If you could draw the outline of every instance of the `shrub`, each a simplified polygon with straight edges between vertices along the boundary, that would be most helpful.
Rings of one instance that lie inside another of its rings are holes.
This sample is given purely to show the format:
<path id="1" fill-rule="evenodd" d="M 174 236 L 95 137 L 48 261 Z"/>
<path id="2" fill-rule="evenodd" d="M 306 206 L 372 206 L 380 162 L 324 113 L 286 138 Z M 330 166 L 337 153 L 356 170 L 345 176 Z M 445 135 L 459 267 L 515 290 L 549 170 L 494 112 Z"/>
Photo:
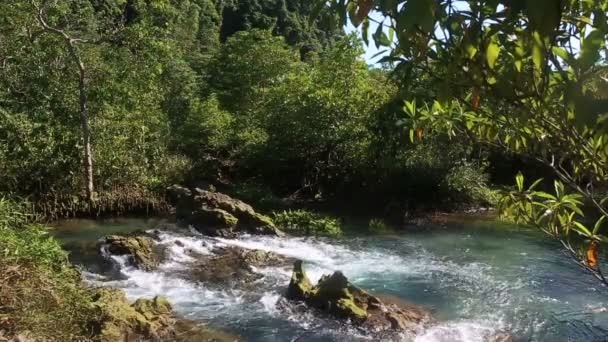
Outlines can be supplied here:
<path id="1" fill-rule="evenodd" d="M 312 235 L 319 236 L 338 236 L 342 234 L 342 230 L 338 219 L 331 217 L 324 216 L 304 210 L 287 210 L 289 211 L 277 212 L 272 214 L 273 221 L 282 229 L 289 233 L 296 235 L 303 235 L 308 236 Z"/>
<path id="2" fill-rule="evenodd" d="M 466 163 L 453 167 L 446 176 L 442 184 L 448 193 L 457 200 L 464 203 L 481 204 L 496 204 L 496 196 L 492 190 L 488 187 L 488 176 L 484 173 L 482 168 L 476 166 L 470 163 Z"/>
<path id="3" fill-rule="evenodd" d="M 369 221 L 368 228 L 369 232 L 377 233 L 384 233 L 392 231 L 392 228 L 381 219 L 373 218 Z"/>

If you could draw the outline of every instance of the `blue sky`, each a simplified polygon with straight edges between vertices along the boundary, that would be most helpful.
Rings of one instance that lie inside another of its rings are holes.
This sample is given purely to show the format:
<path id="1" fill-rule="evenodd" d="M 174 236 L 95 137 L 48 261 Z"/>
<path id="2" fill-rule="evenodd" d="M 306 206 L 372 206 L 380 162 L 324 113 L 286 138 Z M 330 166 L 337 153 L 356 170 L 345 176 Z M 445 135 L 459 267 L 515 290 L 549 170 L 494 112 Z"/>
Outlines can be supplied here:
<path id="1" fill-rule="evenodd" d="M 380 47 L 380 49 L 377 49 L 370 35 L 377 30 L 378 24 L 374 23 L 375 22 L 370 22 L 369 33 L 370 37 L 369 38 L 369 46 L 364 45 L 366 52 L 363 56 L 367 63 L 371 65 L 376 63 L 384 54 L 379 56 L 373 57 L 375 55 L 379 52 L 388 48 L 384 47 Z M 353 32 L 357 32 L 357 36 L 361 39 L 361 34 L 360 29 L 355 28 L 349 21 L 345 28 L 346 32 L 350 33 Z M 372 13 L 371 17 L 377 20 L 381 20 L 382 18 L 381 14 L 377 14 Z"/>

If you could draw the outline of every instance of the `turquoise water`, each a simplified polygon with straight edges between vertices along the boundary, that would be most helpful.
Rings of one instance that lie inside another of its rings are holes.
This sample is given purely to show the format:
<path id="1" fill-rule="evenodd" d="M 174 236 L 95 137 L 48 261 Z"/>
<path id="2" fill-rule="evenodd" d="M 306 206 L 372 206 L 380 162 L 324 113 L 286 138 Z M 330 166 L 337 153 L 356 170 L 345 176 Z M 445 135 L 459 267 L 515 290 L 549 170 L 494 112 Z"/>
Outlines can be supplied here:
<path id="1" fill-rule="evenodd" d="M 350 236 L 339 239 L 244 237 L 234 240 L 211 239 L 181 230 L 171 230 L 162 234 L 162 242 L 170 245 L 170 259 L 156 272 L 149 273 L 123 267 L 120 278 L 105 272 L 98 259 L 82 251 L 94 249 L 95 239 L 112 232 L 153 228 L 162 221 L 121 220 L 108 222 L 70 221 L 59 224 L 57 234 L 70 250 L 79 245 L 73 259 L 84 267 L 87 280 L 97 285 L 122 287 L 130 298 L 159 295 L 169 296 L 179 314 L 235 333 L 250 341 L 333 341 L 380 340 L 378 336 L 347 328 L 336 322 L 299 311 L 281 309 L 276 305 L 289 281 L 289 268 L 269 268 L 257 270 L 265 276 L 250 290 L 221 288 L 191 283 L 174 277 L 171 271 L 185 267 L 188 261 L 185 250 L 189 248 L 207 254 L 216 245 L 234 245 L 271 251 L 304 260 L 307 273 L 314 280 L 325 274 L 340 269 L 354 283 L 375 293 L 390 295 L 430 308 L 439 322 L 436 326 L 416 333 L 381 338 L 402 341 L 487 341 L 500 332 L 510 332 L 516 341 L 604 341 L 608 339 L 608 290 L 574 264 L 560 249 L 558 244 L 535 232 L 491 223 L 463 223 L 380 236 Z M 183 243 L 178 245 L 173 244 L 177 239 Z"/>

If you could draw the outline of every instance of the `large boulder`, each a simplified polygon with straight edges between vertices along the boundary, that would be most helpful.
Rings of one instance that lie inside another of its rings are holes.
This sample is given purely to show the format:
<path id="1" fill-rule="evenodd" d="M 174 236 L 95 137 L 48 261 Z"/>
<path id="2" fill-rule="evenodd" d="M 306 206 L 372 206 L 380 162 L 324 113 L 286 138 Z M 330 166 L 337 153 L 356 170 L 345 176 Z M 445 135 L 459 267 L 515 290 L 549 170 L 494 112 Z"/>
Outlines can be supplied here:
<path id="1" fill-rule="evenodd" d="M 130 265 L 145 271 L 151 271 L 157 268 L 164 258 L 164 251 L 162 247 L 157 245 L 152 237 L 143 232 L 137 232 L 123 235 L 111 235 L 107 236 L 100 241 L 101 246 L 103 250 L 112 255 L 127 256 Z"/>
<path id="2" fill-rule="evenodd" d="M 347 320 L 356 325 L 375 331 L 412 331 L 432 321 L 430 312 L 424 309 L 409 305 L 399 305 L 395 303 L 387 303 L 350 283 L 346 277 L 340 272 L 324 276 L 319 280 L 318 284 L 313 286 L 303 270 L 301 261 L 295 261 L 292 277 L 286 295 L 287 299 L 304 302 L 309 306 L 338 318 Z"/>
<path id="3" fill-rule="evenodd" d="M 206 190 L 198 188 L 192 190 L 175 185 L 169 188 L 169 192 L 176 205 L 176 215 L 178 219 L 192 226 L 203 234 L 214 236 L 230 237 L 239 232 L 246 232 L 256 234 L 282 236 L 283 234 L 274 224 L 270 218 L 257 212 L 247 203 L 210 189 Z"/>

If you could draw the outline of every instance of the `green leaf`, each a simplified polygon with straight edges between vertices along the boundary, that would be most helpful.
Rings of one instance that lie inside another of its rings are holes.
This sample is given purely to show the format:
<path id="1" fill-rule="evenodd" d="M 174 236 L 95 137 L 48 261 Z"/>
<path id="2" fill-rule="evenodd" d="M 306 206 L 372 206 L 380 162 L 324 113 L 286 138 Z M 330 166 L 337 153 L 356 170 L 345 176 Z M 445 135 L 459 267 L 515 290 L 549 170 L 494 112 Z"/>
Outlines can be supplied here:
<path id="1" fill-rule="evenodd" d="M 369 28 L 370 24 L 369 19 L 366 18 L 363 22 L 361 32 L 362 38 L 366 46 L 369 46 Z"/>
<path id="2" fill-rule="evenodd" d="M 408 115 L 409 114 L 410 116 L 414 116 L 416 112 L 416 101 L 414 100 L 412 101 L 404 101 L 404 109 Z"/>
<path id="3" fill-rule="evenodd" d="M 516 176 L 516 181 L 517 187 L 520 192 L 524 190 L 524 177 L 522 173 L 520 171 Z"/>
<path id="4" fill-rule="evenodd" d="M 410 0 L 406 2 L 398 16 L 397 21 L 398 30 L 401 31 L 409 30 L 417 26 L 421 28 L 423 32 L 427 33 L 432 31 L 435 23 L 434 10 L 435 0 Z"/>
<path id="5" fill-rule="evenodd" d="M 377 29 L 373 36 L 376 48 L 378 48 L 381 46 L 390 46 L 391 42 L 387 36 L 384 32 L 383 28 L 384 28 L 382 24 L 379 24 Z"/>
<path id="6" fill-rule="evenodd" d="M 582 42 L 581 49 L 581 53 L 578 61 L 579 65 L 582 70 L 587 70 L 592 66 L 599 60 L 600 56 L 600 50 L 605 44 L 605 33 L 599 30 L 594 30 L 587 36 L 586 36 Z"/>
<path id="7" fill-rule="evenodd" d="M 579 233 L 580 234 L 586 237 L 592 237 L 593 235 L 591 231 L 581 223 L 576 221 L 573 221 L 574 225 L 573 229 Z"/>
<path id="8" fill-rule="evenodd" d="M 556 46 L 553 46 L 552 49 L 553 53 L 558 56 L 562 59 L 567 62 L 570 60 L 570 56 L 568 52 L 564 49 L 560 47 Z"/>
<path id="9" fill-rule="evenodd" d="M 533 35 L 534 37 L 534 43 L 532 47 L 532 56 L 533 62 L 537 71 L 542 72 L 544 65 L 545 55 L 545 51 L 543 43 L 539 33 L 535 31 Z"/>
<path id="10" fill-rule="evenodd" d="M 493 36 L 490 41 L 487 47 L 486 52 L 486 60 L 488 64 L 488 66 L 492 69 L 494 69 L 496 62 L 501 50 L 500 47 L 497 42 L 496 37 L 497 36 Z"/>
<path id="11" fill-rule="evenodd" d="M 477 53 L 478 51 L 477 47 L 472 44 L 468 44 L 465 46 L 465 50 L 469 59 L 473 59 Z"/>
<path id="12" fill-rule="evenodd" d="M 605 216 L 603 216 L 595 223 L 593 231 L 593 235 L 596 235 L 599 230 L 601 227 L 603 223 L 606 219 L 607 217 Z"/>
<path id="13" fill-rule="evenodd" d="M 539 32 L 542 37 L 548 37 L 553 35 L 555 31 L 559 26 L 561 19 L 561 0 L 526 0 L 526 13 L 530 21 L 531 26 L 535 31 Z"/>

